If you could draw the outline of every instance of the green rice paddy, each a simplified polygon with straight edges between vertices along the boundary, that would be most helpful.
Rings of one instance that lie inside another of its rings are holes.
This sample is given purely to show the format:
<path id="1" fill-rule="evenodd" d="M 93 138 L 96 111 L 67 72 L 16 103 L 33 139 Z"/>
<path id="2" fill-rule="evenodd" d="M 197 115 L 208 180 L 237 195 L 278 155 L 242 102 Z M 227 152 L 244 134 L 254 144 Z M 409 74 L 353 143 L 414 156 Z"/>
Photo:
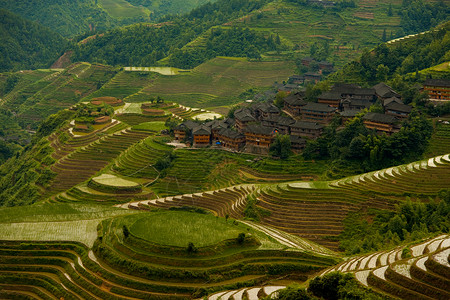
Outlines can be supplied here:
<path id="1" fill-rule="evenodd" d="M 198 247 L 201 247 L 214 244 L 227 239 L 237 238 L 240 232 L 246 233 L 249 227 L 240 223 L 234 224 L 232 220 L 227 220 L 223 218 L 218 218 L 213 215 L 176 211 L 168 212 L 154 213 L 144 216 L 140 215 L 132 219 L 137 219 L 129 229 L 136 236 L 157 244 L 185 247 L 191 242 Z"/>

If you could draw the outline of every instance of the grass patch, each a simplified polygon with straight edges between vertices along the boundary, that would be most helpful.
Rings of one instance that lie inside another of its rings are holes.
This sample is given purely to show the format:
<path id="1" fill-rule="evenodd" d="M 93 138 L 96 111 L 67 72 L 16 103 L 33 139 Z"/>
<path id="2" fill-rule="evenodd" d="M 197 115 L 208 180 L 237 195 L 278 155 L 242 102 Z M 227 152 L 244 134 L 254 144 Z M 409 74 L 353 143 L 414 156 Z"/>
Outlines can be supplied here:
<path id="1" fill-rule="evenodd" d="M 165 122 L 159 121 L 156 121 L 152 122 L 148 122 L 142 123 L 138 125 L 133 126 L 132 129 L 137 130 L 158 131 L 156 132 L 158 132 L 167 128 L 165 125 Z"/>
<path id="2" fill-rule="evenodd" d="M 97 177 L 93 178 L 92 179 L 92 180 L 102 185 L 114 187 L 136 187 L 140 185 L 132 181 L 126 180 L 111 174 L 103 174 Z"/>
<path id="3" fill-rule="evenodd" d="M 188 212 L 177 211 L 175 212 L 169 212 L 155 213 L 146 217 L 139 218 L 130 228 L 130 231 L 137 236 L 146 240 L 159 244 L 183 247 L 187 246 L 190 241 L 197 247 L 201 247 L 217 243 L 227 239 L 237 238 L 240 232 L 247 232 L 248 227 L 240 223 L 234 224 L 232 221 L 206 214 L 200 214 Z"/>
<path id="4" fill-rule="evenodd" d="M 99 0 L 101 5 L 107 12 L 110 15 L 114 18 L 122 18 L 139 17 L 143 17 L 148 15 L 143 8 L 136 7 L 124 0 Z"/>

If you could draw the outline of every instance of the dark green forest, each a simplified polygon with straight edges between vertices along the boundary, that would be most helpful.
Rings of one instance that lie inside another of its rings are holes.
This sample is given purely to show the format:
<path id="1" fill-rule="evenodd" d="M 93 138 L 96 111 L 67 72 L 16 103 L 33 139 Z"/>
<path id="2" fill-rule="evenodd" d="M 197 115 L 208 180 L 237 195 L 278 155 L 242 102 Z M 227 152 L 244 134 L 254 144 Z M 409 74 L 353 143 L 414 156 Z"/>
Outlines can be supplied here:
<path id="1" fill-rule="evenodd" d="M 12 70 L 27 69 L 48 68 L 64 51 L 68 47 L 68 42 L 60 35 L 36 23 L 23 19 L 19 16 L 0 8 L 0 72 Z"/>

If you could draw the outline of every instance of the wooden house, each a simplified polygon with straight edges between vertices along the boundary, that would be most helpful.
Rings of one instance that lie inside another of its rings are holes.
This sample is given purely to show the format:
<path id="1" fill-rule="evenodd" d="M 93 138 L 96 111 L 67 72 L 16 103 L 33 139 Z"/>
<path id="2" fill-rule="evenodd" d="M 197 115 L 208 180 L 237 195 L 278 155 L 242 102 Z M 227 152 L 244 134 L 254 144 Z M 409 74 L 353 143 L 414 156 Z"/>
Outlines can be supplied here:
<path id="1" fill-rule="evenodd" d="M 324 126 L 321 124 L 315 122 L 301 121 L 296 121 L 296 122 L 290 125 L 290 135 L 293 136 L 299 136 L 311 138 L 316 138 L 320 136 L 322 134 Z"/>
<path id="2" fill-rule="evenodd" d="M 347 96 L 346 98 L 341 101 L 341 106 L 342 110 L 358 110 L 367 109 L 374 103 L 366 99 L 354 99 L 353 97 Z"/>
<path id="3" fill-rule="evenodd" d="M 399 130 L 397 126 L 398 120 L 393 116 L 377 113 L 367 113 L 363 118 L 364 125 L 369 129 L 373 129 L 379 132 L 384 132 L 390 134 Z"/>
<path id="4" fill-rule="evenodd" d="M 301 136 L 290 135 L 291 149 L 294 153 L 297 153 L 304 149 L 306 145 L 306 140 L 300 137 Z"/>
<path id="5" fill-rule="evenodd" d="M 245 136 L 242 134 L 238 132 L 228 128 L 227 128 L 220 130 L 217 135 L 217 142 L 223 147 L 238 151 L 245 145 Z"/>
<path id="6" fill-rule="evenodd" d="M 249 125 L 245 128 L 245 132 L 246 148 L 251 152 L 268 153 L 269 148 L 275 137 L 274 129 L 269 127 L 258 125 Z"/>
<path id="7" fill-rule="evenodd" d="M 411 106 L 395 102 L 392 102 L 385 106 L 385 113 L 386 115 L 390 115 L 395 117 L 398 119 L 407 119 L 412 110 Z"/>
<path id="8" fill-rule="evenodd" d="M 318 103 L 321 103 L 326 104 L 332 107 L 338 108 L 340 106 L 341 100 L 341 93 L 334 91 L 328 91 L 330 92 L 325 92 L 318 96 Z"/>
<path id="9" fill-rule="evenodd" d="M 248 108 L 244 108 L 239 110 L 238 110 L 234 113 L 235 119 L 235 126 L 238 131 L 243 132 L 246 126 L 250 124 L 254 124 L 257 120 L 256 119 Z"/>
<path id="10" fill-rule="evenodd" d="M 266 102 L 262 102 L 257 104 L 252 107 L 254 113 L 254 117 L 259 120 L 268 119 L 266 118 L 273 117 L 278 117 L 280 114 L 280 109 L 271 103 Z"/>
<path id="11" fill-rule="evenodd" d="M 198 147 L 204 147 L 210 145 L 211 139 L 211 128 L 205 125 L 201 125 L 196 127 L 192 130 L 193 140 L 194 141 L 193 146 Z"/>
<path id="12" fill-rule="evenodd" d="M 323 123 L 325 124 L 330 122 L 332 119 L 337 109 L 326 104 L 320 103 L 312 103 L 310 102 L 301 108 L 301 110 L 302 120 L 314 122 Z"/>
<path id="13" fill-rule="evenodd" d="M 401 99 L 401 95 L 399 94 L 389 86 L 382 82 L 374 86 L 373 87 L 373 88 L 375 91 L 376 96 L 383 102 L 385 101 L 383 100 L 394 97 Z"/>
<path id="14" fill-rule="evenodd" d="M 190 120 L 188 120 L 183 122 L 174 128 L 174 134 L 175 140 L 181 141 L 184 140 L 190 136 L 192 132 L 192 129 L 198 126 L 198 124 Z"/>
<path id="15" fill-rule="evenodd" d="M 300 111 L 303 106 L 307 104 L 308 103 L 304 100 L 304 96 L 303 93 L 298 92 L 288 95 L 284 100 L 284 110 L 286 111 L 293 116 L 298 116 L 302 113 Z"/>
<path id="16" fill-rule="evenodd" d="M 361 112 L 360 110 L 347 110 L 339 112 L 339 116 L 340 115 L 342 119 L 342 123 L 344 124 L 349 120 L 355 118 L 357 114 Z"/>
<path id="17" fill-rule="evenodd" d="M 428 94 L 429 95 L 429 99 L 436 102 L 449 101 L 450 99 L 450 80 L 448 79 L 427 79 L 425 83 L 424 84 L 424 89 Z"/>

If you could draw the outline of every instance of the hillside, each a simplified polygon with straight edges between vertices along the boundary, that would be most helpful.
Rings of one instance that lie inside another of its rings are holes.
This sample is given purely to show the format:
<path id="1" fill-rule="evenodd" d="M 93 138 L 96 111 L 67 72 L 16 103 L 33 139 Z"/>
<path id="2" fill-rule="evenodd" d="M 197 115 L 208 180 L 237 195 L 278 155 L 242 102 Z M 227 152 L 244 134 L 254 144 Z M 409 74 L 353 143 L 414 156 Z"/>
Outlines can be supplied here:
<path id="1" fill-rule="evenodd" d="M 0 72 L 23 69 L 33 69 L 49 67 L 61 54 L 68 46 L 68 42 L 60 35 L 36 23 L 24 19 L 4 9 L 0 9 Z"/>
<path id="2" fill-rule="evenodd" d="M 0 0 L 0 8 L 7 9 L 21 16 L 26 19 L 33 21 L 45 26 L 66 37 L 73 37 L 94 30 L 101 31 L 124 25 L 153 20 L 168 14 L 174 14 L 185 13 L 196 7 L 197 7 L 209 1 L 195 0 L 181 1 L 139 0 L 68 0 L 56 1 L 44 0 L 46 1 L 36 0 L 29 1 L 21 0 L 16 1 Z"/>

